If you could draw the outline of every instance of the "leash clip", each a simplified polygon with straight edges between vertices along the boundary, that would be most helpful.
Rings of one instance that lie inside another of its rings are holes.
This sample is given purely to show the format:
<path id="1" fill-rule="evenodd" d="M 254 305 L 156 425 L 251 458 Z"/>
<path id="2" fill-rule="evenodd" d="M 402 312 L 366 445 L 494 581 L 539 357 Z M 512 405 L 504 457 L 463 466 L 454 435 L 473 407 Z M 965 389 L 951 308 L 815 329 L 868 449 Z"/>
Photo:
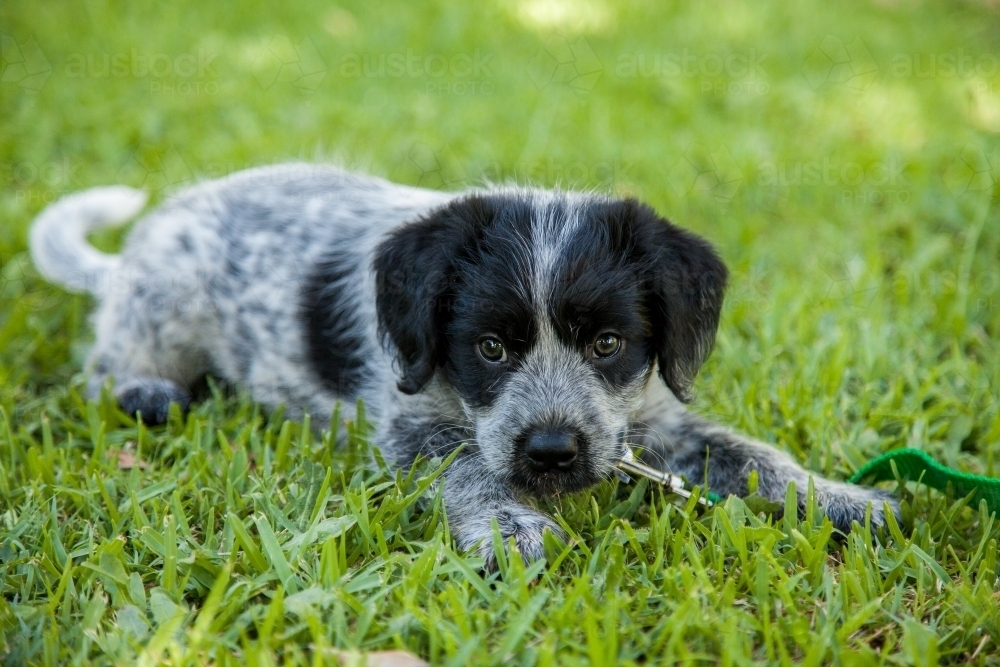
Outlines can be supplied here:
<path id="1" fill-rule="evenodd" d="M 687 488 L 683 478 L 670 473 L 661 471 L 646 465 L 637 459 L 629 446 L 625 444 L 625 454 L 616 464 L 616 473 L 622 482 L 631 482 L 629 475 L 646 478 L 667 488 L 672 493 L 687 499 L 693 496 Z M 698 496 L 697 503 L 705 507 L 711 507 L 715 504 L 705 496 Z"/>

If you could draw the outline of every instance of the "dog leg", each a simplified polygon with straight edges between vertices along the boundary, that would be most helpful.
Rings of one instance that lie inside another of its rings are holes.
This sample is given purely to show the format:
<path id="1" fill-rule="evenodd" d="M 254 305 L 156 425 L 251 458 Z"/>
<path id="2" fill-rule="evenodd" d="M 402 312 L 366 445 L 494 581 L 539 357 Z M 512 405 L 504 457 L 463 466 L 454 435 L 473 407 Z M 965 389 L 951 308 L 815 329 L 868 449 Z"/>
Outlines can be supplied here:
<path id="1" fill-rule="evenodd" d="M 188 387 L 211 368 L 208 356 L 200 347 L 199 329 L 191 320 L 178 317 L 160 302 L 150 301 L 148 288 L 144 290 L 134 289 L 112 294 L 100 307 L 95 315 L 96 341 L 88 362 L 91 372 L 87 392 L 90 398 L 98 398 L 104 383 L 113 377 L 115 395 L 123 411 L 134 417 L 138 411 L 146 424 L 160 424 L 167 420 L 170 402 L 176 402 L 185 410 L 191 399 Z"/>
<path id="2" fill-rule="evenodd" d="M 563 531 L 549 517 L 519 501 L 517 495 L 487 467 L 476 447 L 471 446 L 454 460 L 444 474 L 444 501 L 451 532 L 460 550 L 473 550 L 484 559 L 487 571 L 495 571 L 497 566 L 492 541 L 492 519 L 496 520 L 506 548 L 507 539 L 514 536 L 519 552 L 526 563 L 543 557 L 542 535 L 546 528 L 561 536 Z M 407 398 L 408 407 L 384 419 L 372 442 L 380 444 L 388 459 L 400 466 L 409 466 L 418 454 L 431 457 L 445 457 L 463 442 L 475 443 L 475 436 L 471 424 L 463 419 L 443 419 L 442 415 L 457 415 L 456 407 L 435 401 L 433 397 L 421 395 Z"/>
<path id="3" fill-rule="evenodd" d="M 122 410 L 134 418 L 138 412 L 146 424 L 161 424 L 167 421 L 170 403 L 175 402 L 185 411 L 192 399 L 184 384 L 170 373 L 162 373 L 146 364 L 135 364 L 136 356 L 131 356 L 132 363 L 123 363 L 129 356 L 121 357 L 112 356 L 106 351 L 97 350 L 92 356 L 93 372 L 88 383 L 87 393 L 90 398 L 98 398 L 103 386 L 109 379 L 114 378 L 114 394 Z"/>
<path id="4" fill-rule="evenodd" d="M 748 479 L 751 471 L 756 471 L 758 478 L 757 493 L 769 500 L 782 503 L 789 483 L 795 482 L 800 514 L 804 511 L 809 479 L 813 481 L 817 503 L 837 529 L 845 533 L 851 531 L 852 521 L 864 525 L 866 510 L 871 505 L 872 528 L 885 524 L 884 503 L 888 505 L 899 520 L 899 505 L 895 498 L 880 490 L 829 480 L 806 470 L 785 453 L 769 445 L 743 437 L 692 414 L 677 405 L 655 415 L 646 415 L 636 443 L 644 449 L 643 459 L 650 465 L 685 477 L 691 484 L 706 485 L 714 492 L 723 496 L 734 494 L 742 497 L 748 495 Z"/>
<path id="5" fill-rule="evenodd" d="M 459 547 L 464 550 L 474 549 L 484 560 L 487 571 L 495 571 L 497 566 L 492 540 L 492 520 L 496 520 L 505 545 L 510 537 L 514 538 L 525 564 L 543 557 L 543 533 L 547 528 L 560 537 L 563 533 L 554 521 L 542 513 L 518 501 L 514 493 L 488 470 L 478 454 L 470 453 L 455 460 L 445 474 L 444 500 L 450 528 Z"/>

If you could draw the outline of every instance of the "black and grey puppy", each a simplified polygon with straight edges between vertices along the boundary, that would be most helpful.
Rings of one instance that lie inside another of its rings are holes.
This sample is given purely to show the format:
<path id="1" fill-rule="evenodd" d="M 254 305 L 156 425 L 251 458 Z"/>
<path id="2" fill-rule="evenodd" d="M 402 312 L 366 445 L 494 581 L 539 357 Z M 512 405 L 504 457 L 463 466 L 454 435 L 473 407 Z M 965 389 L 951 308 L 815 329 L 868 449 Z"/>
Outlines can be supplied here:
<path id="1" fill-rule="evenodd" d="M 559 530 L 552 520 L 525 502 L 526 497 L 582 490 L 610 476 L 628 441 L 644 450 L 645 461 L 726 494 L 746 494 L 749 472 L 757 470 L 761 495 L 780 501 L 792 480 L 803 498 L 811 475 L 783 452 L 716 427 L 685 411 L 694 378 L 713 346 L 727 277 L 726 268 L 708 242 L 669 223 L 644 204 L 605 196 L 509 187 L 454 193 L 415 189 L 325 166 L 294 164 L 255 169 L 188 188 L 139 220 L 120 255 L 102 254 L 86 243 L 87 231 L 131 219 L 145 206 L 145 193 L 123 187 L 97 188 L 66 197 L 42 212 L 31 230 L 31 250 L 40 272 L 58 284 L 97 295 L 96 340 L 89 362 L 91 396 L 112 376 L 122 409 L 151 421 L 164 421 L 170 401 L 187 405 L 191 383 L 208 372 L 246 388 L 254 398 L 272 409 L 283 403 L 293 416 L 307 412 L 321 425 L 339 399 L 363 398 L 379 426 L 374 441 L 397 465 L 406 465 L 419 453 L 443 455 L 464 441 L 469 445 L 446 473 L 445 505 L 457 543 L 492 559 L 491 520 L 496 519 L 504 537 L 513 536 L 526 559 L 540 556 L 544 529 Z M 818 502 L 840 531 L 863 519 L 870 503 L 873 524 L 883 524 L 885 507 L 899 508 L 887 493 L 814 477 Z"/>

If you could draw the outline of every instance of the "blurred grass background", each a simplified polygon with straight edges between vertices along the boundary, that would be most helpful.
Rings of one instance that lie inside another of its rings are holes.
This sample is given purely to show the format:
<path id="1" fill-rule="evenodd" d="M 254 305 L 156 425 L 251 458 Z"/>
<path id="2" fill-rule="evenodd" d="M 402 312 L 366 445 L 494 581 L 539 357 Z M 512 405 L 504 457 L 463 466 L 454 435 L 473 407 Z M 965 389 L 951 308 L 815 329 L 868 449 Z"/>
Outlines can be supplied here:
<path id="1" fill-rule="evenodd" d="M 0 5 L 0 408 L 0 656 L 11 662 L 202 662 L 337 661 L 324 647 L 369 650 L 399 645 L 441 664 L 631 664 L 678 658 L 714 662 L 997 662 L 996 536 L 993 520 L 956 500 L 915 487 L 901 488 L 906 524 L 877 544 L 858 536 L 835 544 L 817 517 L 770 528 L 736 499 L 705 518 L 611 485 L 554 506 L 578 540 L 527 574 L 514 563 L 503 579 L 487 583 L 449 544 L 434 492 L 384 471 L 365 471 L 363 425 L 351 425 L 351 444 L 343 452 L 237 397 L 216 396 L 165 429 L 141 430 L 108 403 L 85 405 L 78 396 L 90 301 L 44 285 L 25 254 L 27 225 L 47 202 L 81 188 L 118 182 L 144 187 L 159 198 L 189 182 L 288 159 L 331 161 L 403 182 L 448 189 L 505 180 L 634 194 L 717 244 L 733 273 L 718 345 L 701 378 L 695 409 L 788 450 L 815 471 L 843 478 L 878 452 L 904 445 L 923 448 L 951 466 L 995 476 L 1000 427 L 1000 222 L 1000 15 L 994 2 L 683 3 L 529 0 L 464 5 L 431 2 L 329 3 L 9 2 Z M 94 242 L 112 250 L 122 235 L 108 232 Z"/>

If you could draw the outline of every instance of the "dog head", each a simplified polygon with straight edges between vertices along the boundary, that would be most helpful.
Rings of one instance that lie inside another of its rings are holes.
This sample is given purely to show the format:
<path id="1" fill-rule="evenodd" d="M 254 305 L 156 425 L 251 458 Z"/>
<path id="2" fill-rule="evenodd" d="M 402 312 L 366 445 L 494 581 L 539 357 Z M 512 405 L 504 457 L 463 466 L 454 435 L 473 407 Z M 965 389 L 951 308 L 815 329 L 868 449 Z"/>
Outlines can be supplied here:
<path id="1" fill-rule="evenodd" d="M 689 402 L 694 378 L 713 346 L 728 272 L 708 242 L 658 217 L 652 209 L 631 199 L 520 190 L 505 190 L 465 196 L 392 233 L 378 248 L 374 264 L 377 280 L 377 307 L 380 329 L 398 358 L 400 392 L 418 393 L 437 374 L 456 392 L 475 430 L 477 446 L 490 469 L 512 486 L 538 494 L 581 489 L 607 477 L 622 454 L 630 417 L 641 405 L 643 391 L 654 367 L 677 398 Z"/>

